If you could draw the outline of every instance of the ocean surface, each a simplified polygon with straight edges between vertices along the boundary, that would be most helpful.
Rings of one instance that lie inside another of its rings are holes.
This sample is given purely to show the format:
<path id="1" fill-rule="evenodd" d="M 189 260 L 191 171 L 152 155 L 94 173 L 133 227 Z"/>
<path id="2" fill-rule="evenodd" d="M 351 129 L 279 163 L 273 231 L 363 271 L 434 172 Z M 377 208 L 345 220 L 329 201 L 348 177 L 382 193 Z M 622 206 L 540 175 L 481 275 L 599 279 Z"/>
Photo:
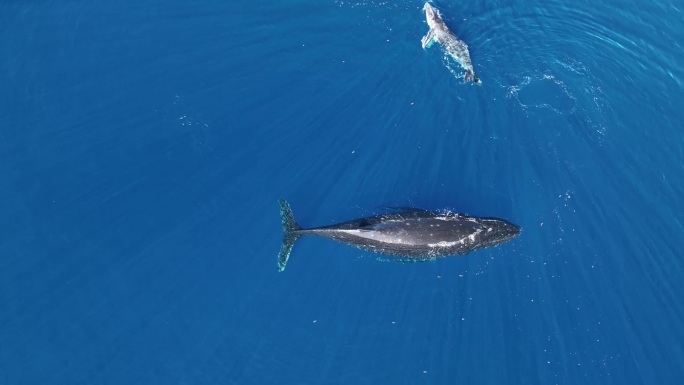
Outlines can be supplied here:
<path id="1" fill-rule="evenodd" d="M 469 45 L 473 66 L 483 85 L 463 84 L 463 70 L 437 45 L 423 51 L 420 40 L 428 30 L 421 1 L 321 0 L 243 1 L 62 1 L 0 2 L 0 384 L 684 384 L 684 4 L 680 1 L 435 1 L 449 27 Z M 321 226 L 382 212 L 386 207 L 413 206 L 504 218 L 522 227 L 522 235 L 503 246 L 424 263 L 391 263 L 373 254 L 323 239 L 304 237 L 296 244 L 285 272 L 277 273 L 276 257 L 283 237 L 277 199 L 288 199 L 301 226 Z"/>

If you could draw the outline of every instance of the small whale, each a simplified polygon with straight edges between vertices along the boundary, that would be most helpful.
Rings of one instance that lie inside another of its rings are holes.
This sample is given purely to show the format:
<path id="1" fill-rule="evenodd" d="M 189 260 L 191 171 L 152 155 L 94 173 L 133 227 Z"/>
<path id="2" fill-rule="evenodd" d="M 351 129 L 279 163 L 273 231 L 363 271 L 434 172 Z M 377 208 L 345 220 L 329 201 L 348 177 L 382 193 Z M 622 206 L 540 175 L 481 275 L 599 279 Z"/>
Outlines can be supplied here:
<path id="1" fill-rule="evenodd" d="M 521 228 L 505 220 L 496 218 L 482 218 L 448 212 L 442 212 L 411 208 L 403 208 L 399 211 L 357 219 L 343 223 L 320 227 L 304 229 L 297 224 L 288 201 L 279 200 L 284 237 L 278 257 L 278 271 L 284 271 L 294 244 L 298 238 L 304 235 L 312 235 L 331 239 L 361 249 L 392 256 L 398 261 L 417 261 L 432 260 L 440 257 L 465 254 L 480 248 L 498 246 L 520 235 Z"/>
<path id="2" fill-rule="evenodd" d="M 468 46 L 461 40 L 447 27 L 440 14 L 439 11 L 426 2 L 423 8 L 425 12 L 427 23 L 430 28 L 428 32 L 422 39 L 422 49 L 429 48 L 434 42 L 438 42 L 452 58 L 458 62 L 466 72 L 463 78 L 465 82 L 471 81 L 476 84 L 481 84 L 481 80 L 475 75 L 469 53 Z"/>

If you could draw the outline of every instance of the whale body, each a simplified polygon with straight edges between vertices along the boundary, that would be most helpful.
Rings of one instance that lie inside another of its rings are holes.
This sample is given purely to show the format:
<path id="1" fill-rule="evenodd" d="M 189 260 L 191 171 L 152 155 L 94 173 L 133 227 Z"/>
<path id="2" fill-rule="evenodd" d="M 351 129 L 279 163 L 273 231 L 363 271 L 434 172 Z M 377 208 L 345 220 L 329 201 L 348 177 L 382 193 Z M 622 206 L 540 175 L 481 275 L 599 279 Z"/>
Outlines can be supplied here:
<path id="1" fill-rule="evenodd" d="M 400 211 L 357 219 L 334 225 L 304 229 L 298 225 L 287 201 L 280 199 L 280 210 L 284 234 L 283 241 L 278 258 L 278 271 L 284 270 L 295 241 L 303 235 L 312 235 L 327 238 L 365 250 L 392 256 L 401 261 L 417 261 L 430 260 L 445 256 L 465 254 L 480 248 L 496 246 L 511 240 L 520 234 L 521 228 L 505 220 L 496 218 L 483 218 L 448 212 L 440 212 L 413 208 L 401 209 Z"/>
<path id="2" fill-rule="evenodd" d="M 476 84 L 481 84 L 481 80 L 475 75 L 467 44 L 461 40 L 447 27 L 440 14 L 439 11 L 426 2 L 423 8 L 429 28 L 428 32 L 422 39 L 422 49 L 429 48 L 434 42 L 438 42 L 450 56 L 458 62 L 466 72 L 463 78 L 465 82 L 471 81 Z"/>

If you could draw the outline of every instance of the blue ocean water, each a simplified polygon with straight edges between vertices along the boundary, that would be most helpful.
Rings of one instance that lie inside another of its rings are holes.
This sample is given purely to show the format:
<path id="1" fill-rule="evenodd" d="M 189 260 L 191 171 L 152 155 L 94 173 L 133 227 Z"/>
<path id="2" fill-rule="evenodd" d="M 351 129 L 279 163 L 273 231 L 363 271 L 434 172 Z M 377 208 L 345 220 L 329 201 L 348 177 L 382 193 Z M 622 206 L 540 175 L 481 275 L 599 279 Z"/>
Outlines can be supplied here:
<path id="1" fill-rule="evenodd" d="M 467 43 L 482 86 L 463 85 L 461 69 L 436 46 L 424 51 L 419 42 L 427 30 L 421 1 L 326 0 L 162 2 L 145 0 L 112 2 L 2 2 L 0 12 L 0 384 L 684 384 L 684 220 L 684 86 L 684 7 L 677 1 L 435 1 L 450 28 Z M 275 271 L 282 234 L 277 199 L 288 198 L 302 226 L 325 225 L 379 212 L 386 206 L 415 206 L 506 218 L 523 227 L 522 235 L 506 245 L 426 263 L 387 263 L 372 254 L 322 239 L 303 238 L 294 249 L 285 272 Z"/>

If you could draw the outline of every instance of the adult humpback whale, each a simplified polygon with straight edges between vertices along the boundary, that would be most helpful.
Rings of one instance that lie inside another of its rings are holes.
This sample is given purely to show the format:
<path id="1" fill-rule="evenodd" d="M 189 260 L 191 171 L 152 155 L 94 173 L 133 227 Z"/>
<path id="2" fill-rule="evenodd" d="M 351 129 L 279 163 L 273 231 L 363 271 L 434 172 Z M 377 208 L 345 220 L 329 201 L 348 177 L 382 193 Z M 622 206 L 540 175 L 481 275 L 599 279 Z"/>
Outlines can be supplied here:
<path id="1" fill-rule="evenodd" d="M 288 202 L 280 200 L 280 210 L 284 232 L 284 236 L 278 259 L 278 271 L 284 270 L 295 241 L 303 235 L 313 235 L 331 239 L 357 248 L 402 258 L 397 260 L 410 261 L 428 260 L 451 255 L 465 254 L 480 248 L 496 246 L 515 238 L 521 231 L 520 227 L 502 219 L 492 218 L 481 218 L 447 212 L 440 212 L 411 208 L 392 213 L 377 215 L 328 226 L 304 229 L 297 224 Z"/>
<path id="2" fill-rule="evenodd" d="M 430 29 L 426 35 L 422 38 L 422 48 L 429 48 L 435 41 L 442 45 L 446 52 L 460 64 L 466 72 L 464 78 L 464 82 L 472 81 L 476 84 L 481 84 L 480 79 L 475 75 L 467 45 L 461 40 L 447 27 L 438 11 L 426 2 L 423 8 L 425 12 L 427 22 Z"/>

